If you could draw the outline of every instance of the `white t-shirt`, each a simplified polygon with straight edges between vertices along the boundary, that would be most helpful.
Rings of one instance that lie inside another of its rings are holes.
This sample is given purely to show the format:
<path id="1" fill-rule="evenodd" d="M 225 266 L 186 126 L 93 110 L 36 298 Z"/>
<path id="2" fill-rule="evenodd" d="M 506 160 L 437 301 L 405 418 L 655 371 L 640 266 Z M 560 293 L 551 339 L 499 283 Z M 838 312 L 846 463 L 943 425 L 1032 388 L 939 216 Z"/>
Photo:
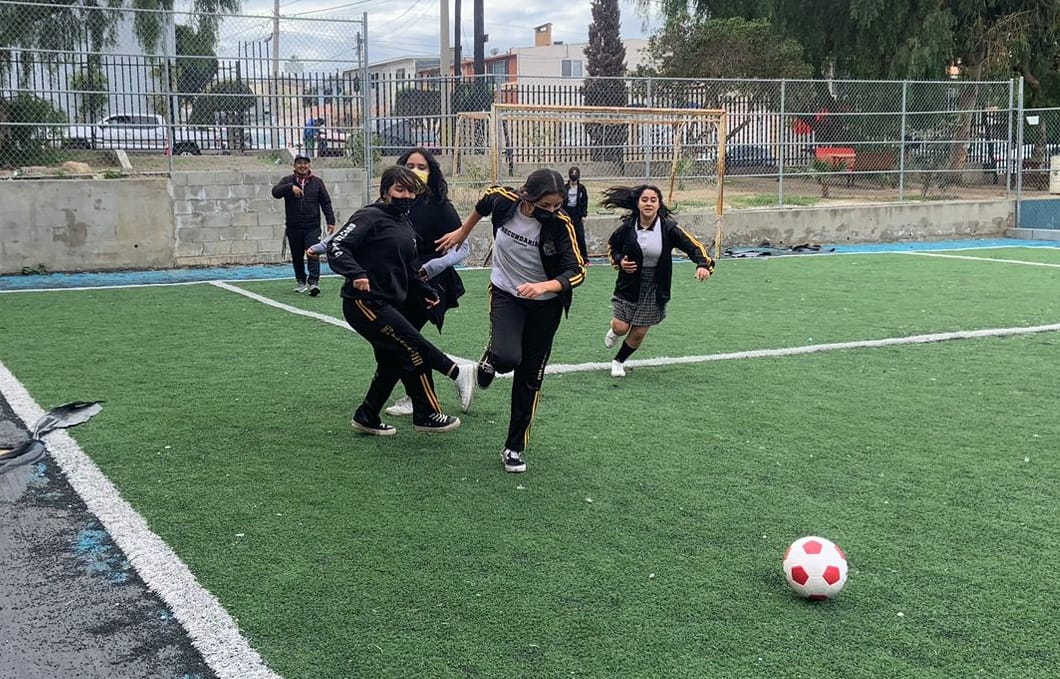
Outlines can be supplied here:
<path id="1" fill-rule="evenodd" d="M 517 296 L 517 287 L 525 283 L 539 283 L 549 280 L 542 265 L 539 247 L 541 224 L 532 217 L 527 217 L 517 208 L 512 219 L 501 226 L 495 234 L 491 282 L 495 287 Z M 535 299 L 543 300 L 555 297 L 557 293 L 543 293 Z"/>

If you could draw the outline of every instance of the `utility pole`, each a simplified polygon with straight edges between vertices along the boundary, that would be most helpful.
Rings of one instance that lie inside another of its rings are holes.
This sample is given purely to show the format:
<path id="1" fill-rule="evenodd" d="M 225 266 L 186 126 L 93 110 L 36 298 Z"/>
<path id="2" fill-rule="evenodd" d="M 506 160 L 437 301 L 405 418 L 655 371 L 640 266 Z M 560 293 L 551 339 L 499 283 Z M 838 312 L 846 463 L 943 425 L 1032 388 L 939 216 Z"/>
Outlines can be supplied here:
<path id="1" fill-rule="evenodd" d="M 274 81 L 278 80 L 279 74 L 279 18 L 280 0 L 274 0 L 273 30 L 272 33 L 272 77 Z"/>
<path id="2" fill-rule="evenodd" d="M 462 0 L 454 0 L 455 4 L 454 13 L 454 69 L 453 73 L 459 79 L 462 75 L 462 64 L 461 43 L 462 37 L 461 10 Z"/>
<path id="3" fill-rule="evenodd" d="M 271 46 L 272 52 L 272 71 L 269 83 L 270 115 L 271 120 L 270 133 L 272 137 L 270 146 L 277 147 L 279 139 L 275 139 L 278 135 L 279 97 L 279 20 L 280 0 L 274 0 L 272 42 Z"/>
<path id="4" fill-rule="evenodd" d="M 485 73 L 484 56 L 484 45 L 488 40 L 488 36 L 484 32 L 484 0 L 474 0 L 474 71 L 475 75 L 480 76 Z"/>
<path id="5" fill-rule="evenodd" d="M 449 45 L 449 0 L 440 0 L 440 49 L 439 82 L 440 106 L 439 137 L 441 148 L 446 149 L 449 145 L 449 123 L 451 98 L 450 93 L 450 73 L 451 69 Z"/>

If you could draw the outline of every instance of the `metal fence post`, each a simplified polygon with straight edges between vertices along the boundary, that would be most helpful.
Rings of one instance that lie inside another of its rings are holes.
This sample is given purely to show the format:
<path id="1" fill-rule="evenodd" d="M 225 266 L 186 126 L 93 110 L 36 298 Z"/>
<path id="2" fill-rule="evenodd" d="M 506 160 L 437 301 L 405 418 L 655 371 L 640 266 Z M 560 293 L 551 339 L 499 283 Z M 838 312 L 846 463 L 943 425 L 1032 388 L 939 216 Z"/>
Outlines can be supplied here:
<path id="1" fill-rule="evenodd" d="M 1016 135 L 1017 144 L 1015 149 L 1009 153 L 1010 163 L 1015 166 L 1016 178 L 1015 226 L 1020 227 L 1020 213 L 1022 193 L 1023 166 L 1024 120 L 1024 97 L 1023 76 L 1019 76 L 1016 80 L 1017 90 L 1016 94 L 1017 98 Z"/>
<path id="2" fill-rule="evenodd" d="M 646 98 L 645 105 L 650 108 L 654 106 L 652 99 L 652 81 L 651 77 L 647 77 L 645 87 Z M 647 182 L 651 176 L 651 161 L 650 154 L 645 153 L 644 156 L 644 181 Z"/>
<path id="3" fill-rule="evenodd" d="M 903 80 L 902 84 L 901 107 L 900 132 L 899 157 L 898 159 L 899 167 L 899 176 L 898 197 L 899 201 L 903 201 L 905 194 L 905 186 L 906 170 L 905 165 L 908 110 L 908 81 Z"/>
<path id="4" fill-rule="evenodd" d="M 361 68 L 361 91 L 363 99 L 363 113 L 362 117 L 365 178 L 365 203 L 371 202 L 373 197 L 372 189 L 374 174 L 374 156 L 369 85 L 368 36 L 368 12 L 363 12 L 361 24 L 363 38 L 361 55 L 362 59 Z"/>
<path id="5" fill-rule="evenodd" d="M 778 207 L 784 207 L 784 174 L 786 153 L 790 137 L 788 131 L 790 126 L 786 124 L 786 79 L 780 81 L 780 97 L 779 102 L 780 124 L 779 136 L 780 140 L 778 158 Z"/>
<path id="6" fill-rule="evenodd" d="M 162 41 L 163 63 L 165 64 L 163 89 L 165 100 L 168 104 L 169 114 L 166 120 L 168 140 L 168 154 L 167 163 L 169 176 L 172 177 L 174 170 L 174 155 L 176 136 L 176 119 L 178 115 L 179 103 L 173 85 L 172 61 L 175 60 L 176 49 L 175 26 L 175 19 L 172 9 L 163 11 L 165 31 Z M 170 51 L 171 44 L 173 48 L 172 55 Z"/>
<path id="7" fill-rule="evenodd" d="M 1009 84 L 1009 99 L 1007 120 L 1008 126 L 1006 138 L 1006 156 L 1005 160 L 1007 165 L 1011 166 L 1012 147 L 1014 139 L 1013 134 L 1013 119 L 1015 94 L 1013 84 L 1014 81 L 1010 79 Z M 1012 190 L 1012 179 L 1009 167 L 1005 167 L 1006 187 L 1006 197 L 1010 197 Z M 1015 115 L 1020 116 L 1020 111 L 1016 110 Z M 1017 202 L 1017 212 L 1018 210 L 1018 200 Z"/>

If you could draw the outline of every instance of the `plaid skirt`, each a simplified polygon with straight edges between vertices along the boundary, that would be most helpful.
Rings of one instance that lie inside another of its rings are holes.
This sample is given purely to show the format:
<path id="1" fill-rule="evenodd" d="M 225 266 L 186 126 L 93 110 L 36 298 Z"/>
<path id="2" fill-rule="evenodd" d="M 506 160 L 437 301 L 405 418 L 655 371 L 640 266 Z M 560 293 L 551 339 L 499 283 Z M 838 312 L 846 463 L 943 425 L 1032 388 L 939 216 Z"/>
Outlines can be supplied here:
<path id="1" fill-rule="evenodd" d="M 612 297 L 613 311 L 614 317 L 619 320 L 637 326 L 650 326 L 660 324 L 665 318 L 665 306 L 657 303 L 656 287 L 654 283 L 655 268 L 642 268 L 641 273 L 641 281 L 638 300 L 635 304 L 629 301 L 616 296 Z"/>

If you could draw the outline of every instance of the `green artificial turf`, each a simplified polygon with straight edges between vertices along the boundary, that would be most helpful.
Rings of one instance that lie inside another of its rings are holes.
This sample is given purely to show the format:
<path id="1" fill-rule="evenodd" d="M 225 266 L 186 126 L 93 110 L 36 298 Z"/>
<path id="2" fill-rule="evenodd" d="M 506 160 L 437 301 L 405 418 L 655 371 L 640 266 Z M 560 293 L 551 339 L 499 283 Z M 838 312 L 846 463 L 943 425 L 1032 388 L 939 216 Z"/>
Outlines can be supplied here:
<path id="1" fill-rule="evenodd" d="M 522 475 L 504 475 L 500 459 L 508 413 L 507 379 L 480 393 L 459 431 L 441 435 L 414 434 L 406 420 L 392 438 L 359 437 L 347 423 L 375 368 L 367 343 L 345 329 L 283 311 L 210 285 L 0 295 L 1 360 L 45 407 L 72 400 L 104 399 L 104 412 L 73 433 L 84 449 L 226 607 L 271 668 L 288 679 L 356 677 L 1049 677 L 1059 665 L 1055 556 L 1060 549 L 1057 367 L 1060 363 L 1060 332 L 633 369 L 620 381 L 601 370 L 547 376 Z M 689 264 L 677 264 L 670 315 L 648 338 L 634 360 L 1060 322 L 1056 293 L 1060 269 L 904 254 L 721 261 L 714 280 L 696 284 Z M 808 533 L 826 536 L 842 546 L 851 561 L 848 585 L 835 601 L 809 605 L 789 592 L 779 566 L 786 545 Z M 614 352 L 601 347 L 614 272 L 594 265 L 557 337 L 552 364 L 606 363 Z M 464 271 L 468 293 L 437 340 L 447 352 L 476 357 L 486 337 L 485 271 Z M 238 284 L 282 302 L 341 318 L 336 279 L 327 278 L 321 298 L 296 296 L 287 281 Z M 442 401 L 456 412 L 455 390 L 436 375 Z M 988 254 L 1029 260 L 1038 250 Z"/>

